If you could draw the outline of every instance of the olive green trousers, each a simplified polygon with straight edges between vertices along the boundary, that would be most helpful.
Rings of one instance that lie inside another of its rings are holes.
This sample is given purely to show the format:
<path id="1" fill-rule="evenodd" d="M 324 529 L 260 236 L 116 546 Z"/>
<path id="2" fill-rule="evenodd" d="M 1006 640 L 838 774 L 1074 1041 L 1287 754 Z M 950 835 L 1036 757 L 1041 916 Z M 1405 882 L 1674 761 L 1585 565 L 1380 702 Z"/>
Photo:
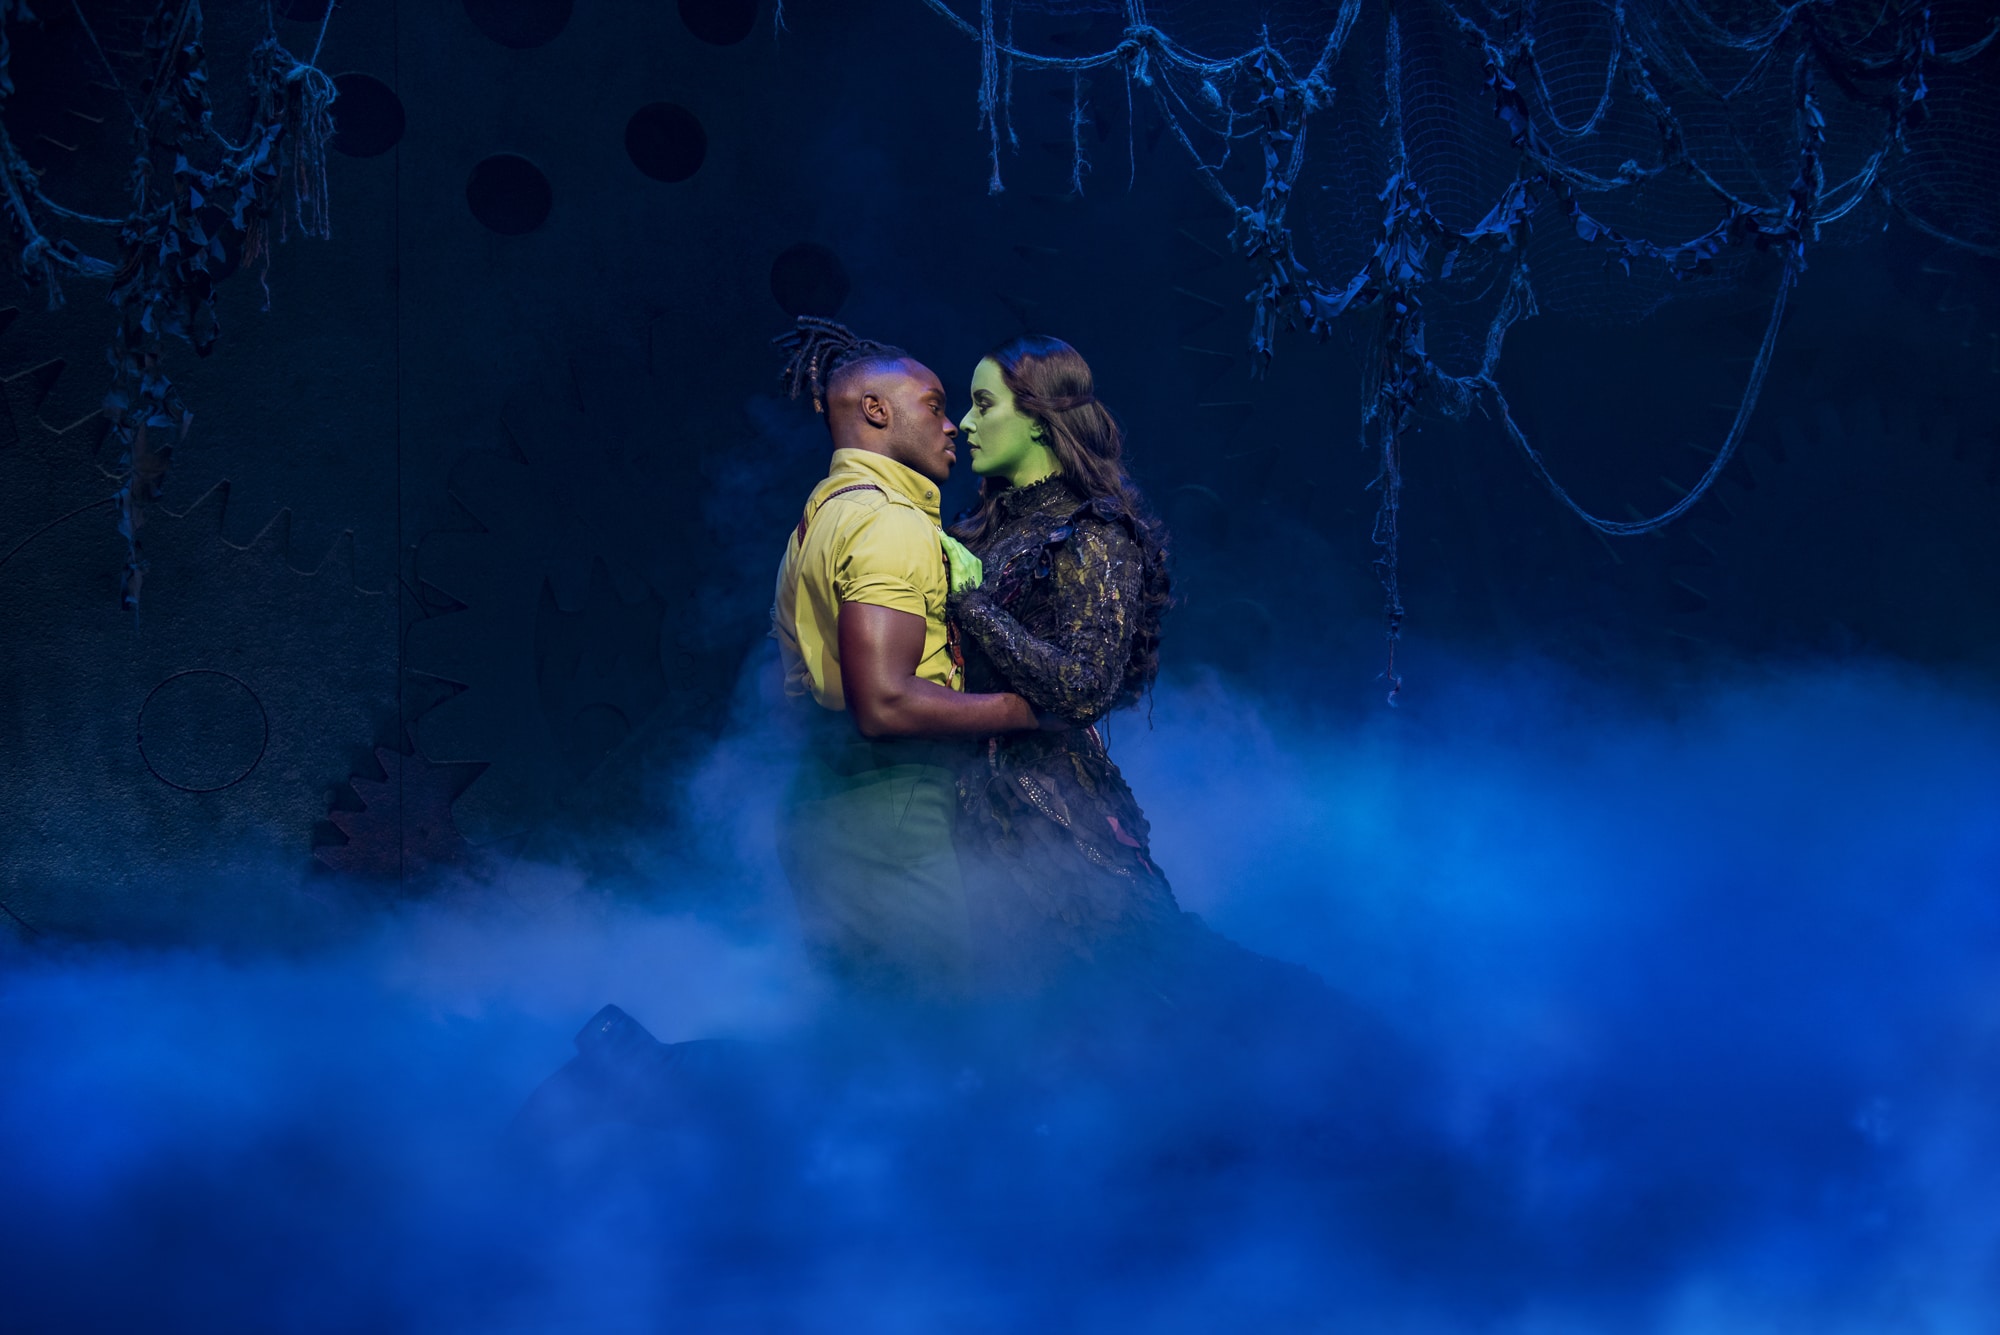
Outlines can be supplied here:
<path id="1" fill-rule="evenodd" d="M 964 748 L 945 742 L 908 739 L 868 740 L 858 735 L 848 717 L 813 705 L 795 773 L 780 814 L 778 852 L 798 905 L 806 946 L 823 966 L 849 984 L 866 991 L 961 996 L 970 986 L 971 950 L 965 895 L 952 835 L 957 813 L 956 771 Z"/>

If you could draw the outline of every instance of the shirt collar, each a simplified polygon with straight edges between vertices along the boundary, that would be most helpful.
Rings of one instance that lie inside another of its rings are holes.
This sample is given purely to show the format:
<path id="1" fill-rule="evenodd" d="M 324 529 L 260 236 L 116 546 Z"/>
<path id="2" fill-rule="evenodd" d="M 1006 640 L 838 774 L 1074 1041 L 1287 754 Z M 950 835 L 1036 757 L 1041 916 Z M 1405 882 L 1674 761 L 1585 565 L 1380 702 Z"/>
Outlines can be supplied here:
<path id="1" fill-rule="evenodd" d="M 916 471 L 884 455 L 857 448 L 843 448 L 834 450 L 827 483 L 837 486 L 853 485 L 864 482 L 877 484 L 887 492 L 904 499 L 924 512 L 935 525 L 939 523 L 940 511 L 939 487 Z"/>

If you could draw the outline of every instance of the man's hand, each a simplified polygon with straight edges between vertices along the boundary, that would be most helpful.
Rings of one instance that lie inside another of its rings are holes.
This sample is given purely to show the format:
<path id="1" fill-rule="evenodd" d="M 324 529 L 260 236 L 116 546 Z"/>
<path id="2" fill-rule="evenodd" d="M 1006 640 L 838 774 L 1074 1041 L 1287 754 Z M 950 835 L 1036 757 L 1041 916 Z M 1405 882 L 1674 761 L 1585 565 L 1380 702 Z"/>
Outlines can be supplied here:
<path id="1" fill-rule="evenodd" d="M 846 704 L 861 735 L 871 738 L 962 736 L 981 736 L 1037 729 L 1036 711 L 1022 697 L 1012 694 L 965 694 L 916 676 L 926 638 L 926 619 L 912 613 L 865 603 L 842 603 L 838 615 L 840 669 Z"/>
<path id="2" fill-rule="evenodd" d="M 951 594 L 957 594 L 978 588 L 983 581 L 983 565 L 980 559 L 950 534 L 940 531 L 940 538 L 949 568 L 949 585 Z"/>

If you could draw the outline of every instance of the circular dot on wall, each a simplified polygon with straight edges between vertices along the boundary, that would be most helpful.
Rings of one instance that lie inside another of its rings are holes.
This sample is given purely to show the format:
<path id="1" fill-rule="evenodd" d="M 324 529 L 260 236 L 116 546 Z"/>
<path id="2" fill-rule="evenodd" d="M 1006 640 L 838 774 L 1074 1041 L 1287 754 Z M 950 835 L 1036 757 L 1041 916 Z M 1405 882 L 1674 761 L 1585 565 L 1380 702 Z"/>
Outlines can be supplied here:
<path id="1" fill-rule="evenodd" d="M 809 315 L 830 318 L 836 314 L 850 292 L 850 281 L 838 256 L 824 245 L 812 242 L 799 242 L 780 253 L 773 262 L 770 272 L 770 289 L 778 304 L 791 316 Z"/>
<path id="2" fill-rule="evenodd" d="M 366 158 L 381 155 L 396 147 L 405 130 L 404 108 L 394 91 L 384 82 L 368 74 L 349 72 L 333 76 L 337 95 L 331 111 L 336 130 L 329 144 L 337 151 L 349 156 Z"/>
<path id="3" fill-rule="evenodd" d="M 192 669 L 172 674 L 154 687 L 141 704 L 137 724 L 137 742 L 142 761 L 158 780 L 182 791 L 199 793 L 221 791 L 244 779 L 258 766 L 270 742 L 269 716 L 252 688 L 231 674 L 211 669 Z"/>
<path id="4" fill-rule="evenodd" d="M 629 157 L 639 170 L 652 179 L 669 182 L 683 181 L 693 176 L 704 163 L 707 147 L 707 134 L 694 113 L 673 103 L 658 102 L 642 107 L 629 119 L 625 132 L 625 146 Z"/>
<path id="5" fill-rule="evenodd" d="M 469 18 L 487 37 L 504 46 L 515 49 L 527 49 L 543 45 L 555 38 L 567 24 L 572 12 L 572 0 L 464 0 L 464 8 Z"/>
<path id="6" fill-rule="evenodd" d="M 514 154 L 498 154 L 482 160 L 473 168 L 466 185 L 466 201 L 475 218 L 490 230 L 505 235 L 519 235 L 534 231 L 546 220 L 552 205 L 552 189 L 545 175 L 531 161 Z"/>
<path id="7" fill-rule="evenodd" d="M 755 27 L 759 6 L 758 0 L 677 0 L 680 19 L 692 35 L 705 42 L 717 45 L 734 45 L 744 40 Z"/>

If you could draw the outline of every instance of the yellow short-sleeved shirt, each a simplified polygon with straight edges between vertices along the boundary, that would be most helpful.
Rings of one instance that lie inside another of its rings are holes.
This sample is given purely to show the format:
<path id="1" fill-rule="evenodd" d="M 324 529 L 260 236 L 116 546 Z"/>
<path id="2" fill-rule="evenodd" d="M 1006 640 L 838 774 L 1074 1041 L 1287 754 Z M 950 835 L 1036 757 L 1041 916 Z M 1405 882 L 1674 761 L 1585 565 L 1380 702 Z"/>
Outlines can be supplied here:
<path id="1" fill-rule="evenodd" d="M 787 695 L 811 697 L 832 711 L 846 708 L 839 663 L 837 619 L 841 603 L 855 602 L 888 607 L 923 617 L 927 626 L 918 677 L 962 690 L 959 670 L 951 659 L 945 621 L 948 574 L 940 537 L 938 486 L 887 456 L 859 449 L 834 450 L 829 476 L 815 488 L 804 509 L 804 536 L 793 530 L 778 572 L 772 630 L 784 661 Z"/>

